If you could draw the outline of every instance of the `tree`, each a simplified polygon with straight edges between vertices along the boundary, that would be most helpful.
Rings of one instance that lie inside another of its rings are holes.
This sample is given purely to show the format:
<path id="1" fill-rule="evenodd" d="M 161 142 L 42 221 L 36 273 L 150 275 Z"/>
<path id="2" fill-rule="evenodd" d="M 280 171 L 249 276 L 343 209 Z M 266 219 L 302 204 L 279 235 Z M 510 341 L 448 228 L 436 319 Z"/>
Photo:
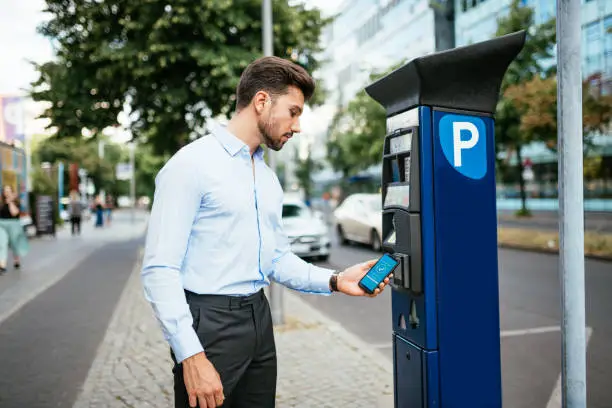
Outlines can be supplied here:
<path id="1" fill-rule="evenodd" d="M 135 152 L 135 176 L 136 182 L 135 184 L 137 196 L 146 196 L 152 199 L 155 191 L 155 177 L 168 159 L 168 156 L 163 156 L 155 155 L 151 146 L 145 145 L 139 145 Z"/>
<path id="2" fill-rule="evenodd" d="M 339 109 L 330 126 L 330 136 L 327 143 L 327 159 L 334 170 L 342 172 L 344 179 L 355 173 L 368 168 L 373 165 L 380 163 L 382 158 L 383 142 L 386 131 L 386 113 L 384 108 L 362 90 L 356 96 L 345 109 Z M 370 74 L 370 82 L 377 80 L 397 67 L 397 65 L 383 74 Z"/>
<path id="3" fill-rule="evenodd" d="M 543 141 L 552 150 L 556 150 L 558 133 L 557 128 L 557 84 L 556 77 L 543 78 L 535 77 L 530 80 L 517 85 L 513 85 L 507 88 L 506 95 L 512 102 L 520 115 L 520 121 L 519 130 L 527 139 Z M 583 116 L 583 135 L 586 148 L 585 153 L 592 144 L 592 137 L 595 132 L 603 132 L 610 123 L 612 116 L 612 96 L 603 94 L 600 88 L 592 87 L 587 79 L 583 84 L 582 110 Z"/>
<path id="4" fill-rule="evenodd" d="M 39 73 L 39 79 L 32 84 L 33 90 L 30 94 L 34 100 L 48 102 L 49 106 L 39 117 L 51 119 L 46 129 L 55 128 L 55 136 L 59 138 L 78 138 L 82 136 L 82 131 L 85 127 L 97 138 L 105 127 L 115 125 L 117 121 L 117 116 L 122 107 L 120 93 L 113 90 L 110 86 L 113 82 L 105 82 L 95 83 L 84 76 L 89 68 L 71 64 L 69 69 L 66 63 L 48 62 L 35 66 Z"/>
<path id="5" fill-rule="evenodd" d="M 597 73 L 587 78 L 583 83 L 583 128 L 585 134 L 597 133 L 601 133 L 608 129 L 612 119 L 612 95 L 604 93 L 602 83 L 602 73 Z"/>
<path id="6" fill-rule="evenodd" d="M 540 133 L 521 131 L 521 112 L 512 99 L 507 93 L 509 88 L 511 93 L 524 83 L 531 81 L 534 77 L 547 78 L 554 74 L 556 70 L 553 60 L 553 53 L 556 40 L 556 24 L 554 19 L 540 25 L 534 25 L 533 9 L 521 5 L 521 0 L 513 0 L 510 6 L 508 15 L 499 19 L 496 35 L 499 36 L 526 29 L 528 33 L 524 48 L 509 66 L 501 86 L 501 96 L 496 109 L 495 143 L 497 152 L 505 151 L 509 154 L 515 151 L 517 158 L 517 177 L 519 181 L 521 200 L 521 209 L 518 213 L 527 215 L 525 183 L 523 175 L 524 167 L 521 153 L 522 147 L 539 139 Z M 535 93 L 540 83 L 533 83 L 532 88 Z M 546 139 L 551 135 L 546 134 Z"/>
<path id="7" fill-rule="evenodd" d="M 98 130 L 117 123 L 116 115 L 125 101 L 130 104 L 133 114 L 130 130 L 139 141 L 151 144 L 155 153 L 172 153 L 198 135 L 209 117 L 229 114 L 235 103 L 235 89 L 242 71 L 250 62 L 261 55 L 261 0 L 230 1 L 178 0 L 171 2 L 164 0 L 110 0 L 100 1 L 78 0 L 45 0 L 51 19 L 40 27 L 40 31 L 57 45 L 57 63 L 36 66 L 41 76 L 33 85 L 33 99 L 52 101 L 50 109 L 44 114 L 58 130 L 58 136 L 79 136 L 82 127 Z M 274 25 L 274 54 L 292 59 L 312 72 L 320 65 L 315 56 L 320 50 L 319 39 L 321 30 L 327 22 L 317 9 L 306 9 L 302 4 L 274 1 L 273 5 Z"/>
<path id="8" fill-rule="evenodd" d="M 55 138 L 48 138 L 40 143 L 33 155 L 33 163 L 36 168 L 44 161 L 55 165 L 60 161 L 64 162 L 65 166 L 65 175 L 64 179 L 66 184 L 64 191 L 68 192 L 68 185 L 69 181 L 68 172 L 68 164 L 73 163 L 77 163 L 79 167 L 85 169 L 95 185 L 97 191 L 104 190 L 114 195 L 118 195 L 117 186 L 117 182 L 115 178 L 115 169 L 116 165 L 120 160 L 123 154 L 121 146 L 106 142 L 104 158 L 98 157 L 98 144 L 96 140 L 86 140 L 70 138 L 59 139 Z"/>
<path id="9" fill-rule="evenodd" d="M 322 164 L 312 159 L 310 152 L 308 152 L 307 156 L 303 159 L 300 158 L 296 148 L 295 157 L 296 166 L 295 175 L 301 188 L 303 189 L 304 195 L 304 199 L 306 202 L 310 202 L 312 195 L 312 175 L 323 168 Z"/>

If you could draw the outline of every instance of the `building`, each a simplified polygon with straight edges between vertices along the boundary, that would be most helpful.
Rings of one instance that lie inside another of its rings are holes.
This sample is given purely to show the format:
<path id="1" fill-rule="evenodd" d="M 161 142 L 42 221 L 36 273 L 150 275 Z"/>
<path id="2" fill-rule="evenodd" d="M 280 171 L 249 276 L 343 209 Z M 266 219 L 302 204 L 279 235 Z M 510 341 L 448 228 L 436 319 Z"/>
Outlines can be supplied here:
<path id="1" fill-rule="evenodd" d="M 582 76 L 593 84 L 601 87 L 603 93 L 612 93 L 612 0 L 583 0 L 581 9 L 582 29 Z M 497 20 L 508 13 L 512 0 L 455 0 L 455 35 L 457 47 L 486 40 L 494 36 L 497 28 Z M 534 143 L 522 149 L 522 157 L 533 165 L 533 172 L 529 171 L 529 176 L 534 177 L 529 188 L 534 196 L 555 197 L 557 193 L 557 155 L 541 143 Z M 598 158 L 601 174 L 593 181 L 587 180 L 585 192 L 586 197 L 612 197 L 612 134 L 594 135 L 595 148 L 591 152 L 591 157 Z M 535 24 L 541 24 L 556 16 L 556 2 L 552 0 L 522 0 L 521 3 L 534 9 Z M 514 185 L 508 189 L 510 195 L 516 195 L 518 187 Z M 515 158 L 510 158 L 510 163 L 516 163 Z"/>
<path id="2" fill-rule="evenodd" d="M 436 10 L 430 6 L 430 0 L 346 0 L 341 5 L 336 19 L 325 31 L 323 41 L 325 48 L 322 58 L 327 62 L 319 73 L 329 91 L 328 101 L 344 107 L 368 83 L 370 73 L 385 71 L 395 64 L 440 50 L 454 47 L 452 32 L 449 38 L 444 34 L 448 28 L 436 22 Z M 436 37 L 436 30 L 440 31 Z"/>
<path id="3" fill-rule="evenodd" d="M 612 92 L 612 32 L 608 31 L 612 28 L 612 0 L 583 0 L 582 9 L 582 53 L 583 57 L 582 70 L 585 78 L 600 74 L 607 79 L 609 92 Z M 456 45 L 460 46 L 482 41 L 492 38 L 495 34 L 497 27 L 497 19 L 507 14 L 512 0 L 455 0 L 455 31 Z M 535 24 L 541 24 L 556 16 L 556 2 L 552 0 L 522 0 L 521 3 L 534 9 Z"/>
<path id="4" fill-rule="evenodd" d="M 300 150 L 316 159 L 326 158 L 326 144 L 330 122 L 338 108 L 346 106 L 370 81 L 370 74 L 374 72 L 384 72 L 394 65 L 443 49 L 452 48 L 454 44 L 454 30 L 452 26 L 453 19 L 441 19 L 444 10 L 432 8 L 429 0 L 344 0 L 337 10 L 335 20 L 324 31 L 322 41 L 324 45 L 324 51 L 320 57 L 325 63 L 321 69 L 315 73 L 315 78 L 321 80 L 327 91 L 326 104 L 312 111 L 310 116 L 302 118 L 303 124 L 315 118 L 318 123 L 316 131 L 306 132 L 300 136 Z M 280 156 L 287 170 L 287 180 L 294 181 L 291 175 L 293 152 L 282 152 Z M 328 169 L 320 175 L 323 179 L 333 177 Z"/>

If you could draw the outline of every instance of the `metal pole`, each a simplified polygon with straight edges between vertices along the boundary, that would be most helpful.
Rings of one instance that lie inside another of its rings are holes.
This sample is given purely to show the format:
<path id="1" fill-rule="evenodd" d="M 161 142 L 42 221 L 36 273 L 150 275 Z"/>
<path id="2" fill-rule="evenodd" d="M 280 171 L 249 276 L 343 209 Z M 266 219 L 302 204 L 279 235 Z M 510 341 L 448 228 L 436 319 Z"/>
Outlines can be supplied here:
<path id="1" fill-rule="evenodd" d="M 130 187 L 130 195 L 132 204 L 131 213 L 131 222 L 134 223 L 135 219 L 136 204 L 135 183 L 135 141 L 130 144 L 130 166 L 131 170 Z"/>
<path id="2" fill-rule="evenodd" d="M 557 17 L 558 111 L 559 190 L 560 266 L 563 312 L 562 327 L 562 404 L 564 408 L 579 408 L 586 407 L 586 347 L 585 306 L 584 245 L 583 169 L 582 102 L 581 51 L 581 15 L 580 0 L 557 0 Z"/>
<path id="3" fill-rule="evenodd" d="M 57 196 L 58 202 L 58 213 L 61 217 L 61 213 L 63 210 L 62 198 L 64 193 L 64 164 L 61 160 L 58 164 L 58 198 Z"/>
<path id="4" fill-rule="evenodd" d="M 262 30 L 263 50 L 264 56 L 273 56 L 273 35 L 272 12 L 272 0 L 262 0 Z M 274 325 L 284 324 L 283 295 L 282 289 L 279 284 L 271 282 L 269 291 L 272 320 Z M 275 155 L 271 149 L 268 149 L 268 164 L 272 171 L 276 171 L 276 159 Z"/>
<path id="5" fill-rule="evenodd" d="M 98 155 L 101 160 L 104 158 L 104 154 L 105 144 L 103 140 L 98 140 Z M 100 199 L 104 202 L 105 196 L 105 191 L 102 189 L 100 189 L 99 192 Z"/>

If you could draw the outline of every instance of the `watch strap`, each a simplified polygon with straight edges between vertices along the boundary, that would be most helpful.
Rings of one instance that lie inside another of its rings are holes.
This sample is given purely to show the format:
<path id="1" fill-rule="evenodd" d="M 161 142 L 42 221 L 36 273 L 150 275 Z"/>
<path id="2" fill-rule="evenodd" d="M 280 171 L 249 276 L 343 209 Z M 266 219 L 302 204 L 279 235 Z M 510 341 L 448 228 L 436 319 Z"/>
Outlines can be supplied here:
<path id="1" fill-rule="evenodd" d="M 338 285 L 337 287 L 338 282 L 338 278 L 339 272 L 335 272 L 330 276 L 329 286 L 332 292 L 337 292 L 338 290 Z"/>

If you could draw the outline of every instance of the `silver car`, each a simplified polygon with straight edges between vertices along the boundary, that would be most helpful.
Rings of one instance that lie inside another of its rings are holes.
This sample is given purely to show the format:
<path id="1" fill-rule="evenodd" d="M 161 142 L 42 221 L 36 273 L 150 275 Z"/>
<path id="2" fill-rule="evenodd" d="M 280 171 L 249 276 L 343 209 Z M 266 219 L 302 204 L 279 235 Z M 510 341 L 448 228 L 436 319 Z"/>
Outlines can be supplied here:
<path id="1" fill-rule="evenodd" d="M 382 223 L 382 206 L 380 194 L 354 194 L 347 197 L 342 203 L 334 212 L 335 223 L 339 241 L 343 245 L 351 241 L 367 244 L 371 246 L 374 251 L 381 251 Z"/>
<path id="2" fill-rule="evenodd" d="M 292 252 L 302 258 L 308 258 L 321 261 L 327 261 L 329 257 L 331 245 L 327 225 L 311 209 L 307 207 L 303 201 L 296 199 L 286 199 L 283 203 L 283 208 L 282 217 L 284 230 L 288 237 L 291 245 Z"/>

